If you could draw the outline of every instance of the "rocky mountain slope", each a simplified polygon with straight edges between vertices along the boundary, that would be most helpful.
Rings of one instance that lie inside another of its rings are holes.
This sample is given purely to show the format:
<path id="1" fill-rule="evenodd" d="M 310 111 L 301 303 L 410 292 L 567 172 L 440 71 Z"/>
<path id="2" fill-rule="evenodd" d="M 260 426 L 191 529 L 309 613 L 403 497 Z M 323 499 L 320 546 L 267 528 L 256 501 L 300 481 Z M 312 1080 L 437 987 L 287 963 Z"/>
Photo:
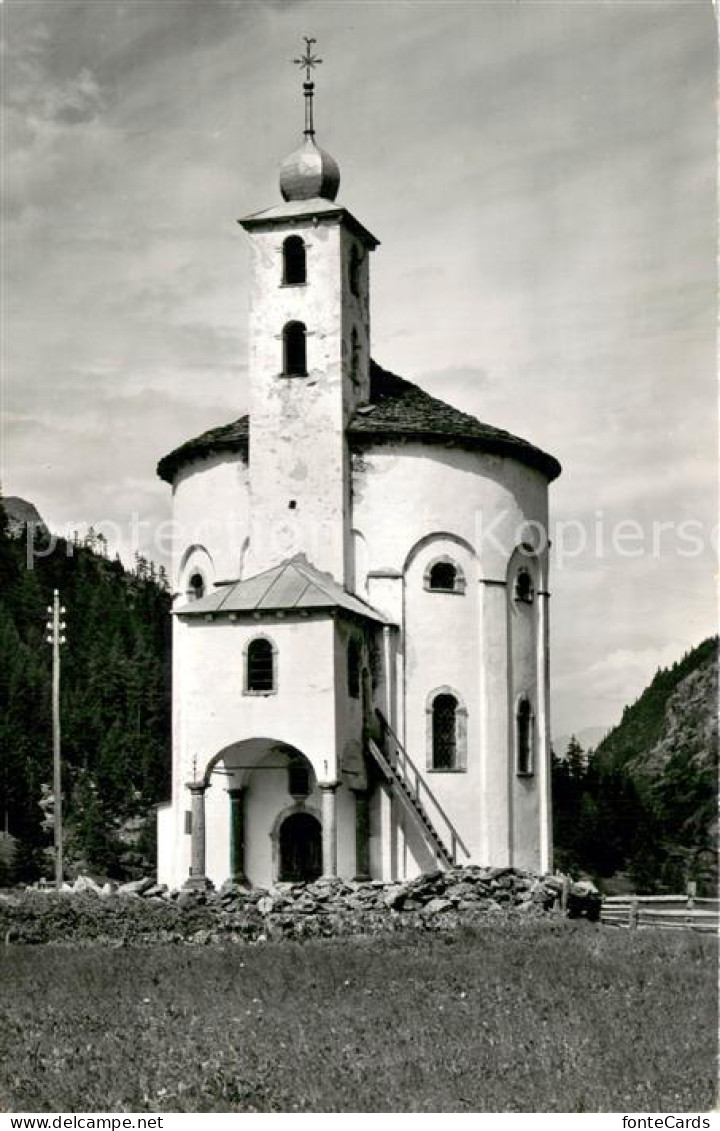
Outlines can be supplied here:
<path id="1" fill-rule="evenodd" d="M 621 721 L 599 745 L 587 764 L 576 758 L 572 766 L 555 764 L 556 838 L 561 858 L 567 852 L 570 863 L 601 876 L 628 870 L 638 890 L 682 890 L 687 880 L 697 880 L 704 890 L 714 890 L 717 880 L 718 639 L 709 637 L 670 668 L 660 670 L 637 701 L 625 709 Z"/>
<path id="2" fill-rule="evenodd" d="M 47 527 L 34 504 L 20 497 L 9 496 L 2 499 L 7 519 L 7 528 L 12 535 L 19 535 L 27 525 L 41 531 L 46 531 Z"/>

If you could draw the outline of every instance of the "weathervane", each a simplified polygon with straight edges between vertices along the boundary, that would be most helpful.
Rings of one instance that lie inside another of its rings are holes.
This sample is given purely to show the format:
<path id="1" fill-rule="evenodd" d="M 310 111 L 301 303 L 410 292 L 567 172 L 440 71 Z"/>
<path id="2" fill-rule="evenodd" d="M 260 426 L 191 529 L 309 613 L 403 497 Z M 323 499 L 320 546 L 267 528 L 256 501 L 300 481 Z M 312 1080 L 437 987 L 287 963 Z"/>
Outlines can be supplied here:
<path id="1" fill-rule="evenodd" d="M 324 61 L 312 52 L 313 45 L 317 42 L 315 38 L 303 36 L 306 46 L 304 55 L 291 61 L 305 70 L 305 79 L 303 86 L 305 101 L 305 123 L 304 136 L 314 138 L 313 106 L 314 84 L 311 78 L 311 72 Z"/>

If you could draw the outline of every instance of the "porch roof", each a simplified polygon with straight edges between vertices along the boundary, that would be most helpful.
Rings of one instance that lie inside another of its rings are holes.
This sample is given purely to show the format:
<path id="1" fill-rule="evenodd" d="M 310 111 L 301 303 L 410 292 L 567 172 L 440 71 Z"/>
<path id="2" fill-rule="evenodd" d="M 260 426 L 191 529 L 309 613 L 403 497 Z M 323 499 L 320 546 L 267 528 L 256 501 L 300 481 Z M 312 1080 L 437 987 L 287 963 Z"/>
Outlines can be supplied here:
<path id="1" fill-rule="evenodd" d="M 251 578 L 227 583 L 206 596 L 189 602 L 173 610 L 179 616 L 204 616 L 219 614 L 306 610 L 339 609 L 384 624 L 392 623 L 387 617 L 358 597 L 349 593 L 328 574 L 316 569 L 302 554 L 298 554 Z"/>

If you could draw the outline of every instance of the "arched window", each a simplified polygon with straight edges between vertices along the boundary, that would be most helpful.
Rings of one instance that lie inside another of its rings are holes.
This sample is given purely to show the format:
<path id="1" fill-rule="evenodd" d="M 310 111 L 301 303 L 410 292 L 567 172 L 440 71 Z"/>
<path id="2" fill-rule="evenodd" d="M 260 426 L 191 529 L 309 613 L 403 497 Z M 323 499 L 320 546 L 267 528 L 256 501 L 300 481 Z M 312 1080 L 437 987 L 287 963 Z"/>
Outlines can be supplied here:
<path id="1" fill-rule="evenodd" d="M 532 604 L 534 597 L 534 588 L 531 575 L 527 569 L 520 569 L 516 576 L 514 591 L 514 597 L 517 602 Z"/>
<path id="2" fill-rule="evenodd" d="M 202 598 L 205 593 L 205 580 L 203 576 L 200 572 L 196 571 L 190 575 L 188 582 L 188 597 L 192 600 L 197 600 Z"/>
<path id="3" fill-rule="evenodd" d="M 275 667 L 275 651 L 271 641 L 264 637 L 258 637 L 249 642 L 246 654 L 246 678 L 245 691 L 252 693 L 267 693 L 276 690 Z"/>
<path id="4" fill-rule="evenodd" d="M 307 797 L 310 793 L 310 777 L 308 765 L 303 758 L 296 756 L 291 756 L 288 765 L 288 792 L 295 798 Z"/>
<path id="5" fill-rule="evenodd" d="M 455 565 L 450 562 L 438 562 L 431 567 L 429 578 L 429 588 L 433 590 L 448 590 L 453 591 L 456 585 L 457 573 Z"/>
<path id="6" fill-rule="evenodd" d="M 431 591 L 440 592 L 464 593 L 466 584 L 464 575 L 457 563 L 448 558 L 440 558 L 430 563 L 425 573 L 425 588 Z"/>
<path id="7" fill-rule="evenodd" d="M 442 686 L 437 688 L 428 695 L 426 707 L 427 729 L 426 768 L 430 771 L 456 772 L 467 770 L 467 745 L 468 713 L 460 695 L 450 686 Z"/>
<path id="8" fill-rule="evenodd" d="M 360 295 L 360 275 L 361 257 L 356 244 L 352 244 L 349 260 L 349 284 L 351 293 L 357 297 Z"/>
<path id="9" fill-rule="evenodd" d="M 361 660 L 360 647 L 357 640 L 352 636 L 348 642 L 347 661 L 347 673 L 348 693 L 350 697 L 356 699 L 360 697 L 361 675 Z"/>
<path id="10" fill-rule="evenodd" d="M 297 235 L 293 235 L 286 238 L 283 244 L 283 285 L 299 285 L 306 283 L 306 249 L 303 239 Z"/>
<path id="11" fill-rule="evenodd" d="M 457 717 L 458 701 L 453 695 L 444 693 L 436 696 L 432 705 L 432 769 L 452 769 L 456 767 L 457 761 Z"/>
<path id="12" fill-rule="evenodd" d="M 287 376 L 307 376 L 306 350 L 306 327 L 302 322 L 292 321 L 286 324 L 283 330 L 283 373 Z"/>
<path id="13" fill-rule="evenodd" d="M 527 775 L 533 773 L 534 718 L 530 701 L 525 695 L 518 700 L 516 715 L 516 742 L 517 774 Z"/>

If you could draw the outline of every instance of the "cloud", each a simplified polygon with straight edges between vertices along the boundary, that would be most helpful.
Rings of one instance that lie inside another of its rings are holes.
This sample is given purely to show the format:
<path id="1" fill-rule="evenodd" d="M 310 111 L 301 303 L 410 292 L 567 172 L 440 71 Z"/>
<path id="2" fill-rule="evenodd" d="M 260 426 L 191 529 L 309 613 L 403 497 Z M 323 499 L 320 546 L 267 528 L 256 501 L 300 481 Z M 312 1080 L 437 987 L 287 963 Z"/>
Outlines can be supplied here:
<path id="1" fill-rule="evenodd" d="M 554 692 L 559 702 L 552 725 L 556 733 L 573 733 L 578 727 L 567 727 L 568 720 L 582 718 L 585 712 L 593 711 L 600 724 L 610 726 L 619 722 L 622 709 L 636 700 L 650 682 L 659 668 L 670 666 L 680 658 L 684 650 L 682 640 L 673 640 L 660 646 L 641 649 L 616 649 L 592 663 L 581 664 L 571 671 L 554 671 Z M 565 706 L 569 703 L 573 703 L 572 714 Z"/>
<path id="2" fill-rule="evenodd" d="M 100 88 L 90 69 L 84 66 L 74 79 L 57 88 L 44 91 L 41 109 L 41 117 L 71 125 L 76 125 L 94 120 L 104 109 L 104 101 Z"/>

